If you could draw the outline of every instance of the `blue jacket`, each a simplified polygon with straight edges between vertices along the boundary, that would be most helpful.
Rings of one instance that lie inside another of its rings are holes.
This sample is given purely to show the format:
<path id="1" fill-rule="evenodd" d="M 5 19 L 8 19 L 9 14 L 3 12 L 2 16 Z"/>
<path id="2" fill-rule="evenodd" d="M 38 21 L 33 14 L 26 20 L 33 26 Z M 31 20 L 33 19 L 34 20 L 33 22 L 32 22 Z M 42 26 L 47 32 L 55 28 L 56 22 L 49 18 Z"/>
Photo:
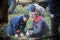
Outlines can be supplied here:
<path id="1" fill-rule="evenodd" d="M 24 33 L 24 29 L 26 25 L 26 22 L 23 21 L 23 16 L 19 16 L 11 19 L 9 25 L 10 23 L 10 27 L 6 29 L 9 31 L 6 31 L 10 34 L 8 35 L 12 35 L 16 34 L 16 30 L 19 30 Z"/>
<path id="2" fill-rule="evenodd" d="M 47 3 L 48 1 L 50 13 L 55 15 L 56 16 L 60 16 L 60 0 L 48 0 Z"/>

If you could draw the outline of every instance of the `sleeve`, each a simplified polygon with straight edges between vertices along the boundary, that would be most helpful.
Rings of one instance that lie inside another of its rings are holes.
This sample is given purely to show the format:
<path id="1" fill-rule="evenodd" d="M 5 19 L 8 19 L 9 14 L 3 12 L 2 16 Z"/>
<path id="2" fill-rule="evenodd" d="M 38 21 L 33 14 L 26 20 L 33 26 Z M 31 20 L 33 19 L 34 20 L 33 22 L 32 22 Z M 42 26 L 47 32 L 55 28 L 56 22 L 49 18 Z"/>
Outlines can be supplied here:
<path id="1" fill-rule="evenodd" d="M 40 33 L 41 31 L 42 24 L 40 23 L 36 24 L 38 25 L 36 29 L 33 30 L 34 34 Z"/>
<path id="2" fill-rule="evenodd" d="M 43 20 L 43 27 L 42 31 L 43 29 L 43 34 L 47 33 L 49 30 L 48 24 L 47 24 L 46 20 Z"/>
<path id="3" fill-rule="evenodd" d="M 12 31 L 13 29 L 14 34 L 16 34 L 17 26 L 19 26 L 19 21 L 21 20 L 22 16 L 17 16 L 19 17 L 16 17 L 12 19 L 11 19 L 10 24 Z M 12 25 L 11 26 L 11 24 L 12 24 Z"/>
<path id="4" fill-rule="evenodd" d="M 17 18 L 16 18 L 14 19 L 13 20 L 13 25 L 12 29 L 14 33 L 15 35 L 16 33 L 16 29 L 18 20 L 17 22 Z"/>
<path id="5" fill-rule="evenodd" d="M 16 27 L 14 19 L 15 20 L 15 18 L 14 18 L 13 17 L 10 21 L 9 26 L 10 24 L 9 33 L 13 34 L 12 33 L 16 34 L 15 25 Z"/>

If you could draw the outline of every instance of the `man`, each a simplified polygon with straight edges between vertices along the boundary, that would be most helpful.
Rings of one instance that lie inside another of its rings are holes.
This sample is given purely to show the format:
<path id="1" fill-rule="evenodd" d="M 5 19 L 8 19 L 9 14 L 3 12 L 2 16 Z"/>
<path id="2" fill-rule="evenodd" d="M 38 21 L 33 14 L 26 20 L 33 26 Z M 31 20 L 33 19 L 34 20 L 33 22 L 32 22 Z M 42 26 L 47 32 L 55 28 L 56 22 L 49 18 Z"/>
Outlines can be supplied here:
<path id="1" fill-rule="evenodd" d="M 29 18 L 29 15 L 25 14 L 24 16 L 18 16 L 14 18 L 11 19 L 9 25 L 10 23 L 10 25 L 9 29 L 5 27 L 5 28 L 9 35 L 14 35 L 20 33 L 20 32 L 25 33 L 24 30 L 27 22 Z"/>
<path id="2" fill-rule="evenodd" d="M 29 12 L 32 13 L 30 12 L 35 11 L 42 15 L 44 17 L 45 17 L 45 13 L 46 13 L 45 9 L 41 6 L 39 6 L 39 5 L 35 3 L 36 4 L 30 4 L 28 7 Z"/>
<path id="3" fill-rule="evenodd" d="M 43 37 L 43 35 L 45 35 L 49 30 L 46 20 L 40 15 L 36 12 L 32 12 L 32 16 L 31 16 L 33 20 L 32 23 L 33 21 L 31 29 L 33 31 L 30 31 L 30 33 L 31 37 L 38 38 Z M 40 40 L 39 38 L 38 40 Z"/>
<path id="4" fill-rule="evenodd" d="M 52 36 L 53 36 L 52 40 L 60 40 L 59 37 L 59 29 L 60 17 L 60 0 L 48 0 L 49 7 L 51 19 L 51 26 Z"/>

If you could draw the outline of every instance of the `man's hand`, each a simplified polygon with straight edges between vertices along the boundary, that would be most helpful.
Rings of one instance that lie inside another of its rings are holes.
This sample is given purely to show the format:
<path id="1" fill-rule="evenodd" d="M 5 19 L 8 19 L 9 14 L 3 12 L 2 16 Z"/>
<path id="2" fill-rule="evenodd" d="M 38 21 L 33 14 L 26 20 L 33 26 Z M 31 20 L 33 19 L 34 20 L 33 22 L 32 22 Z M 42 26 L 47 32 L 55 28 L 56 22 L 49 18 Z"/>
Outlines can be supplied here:
<path id="1" fill-rule="evenodd" d="M 20 32 L 20 30 L 15 31 L 17 32 L 18 35 Z"/>

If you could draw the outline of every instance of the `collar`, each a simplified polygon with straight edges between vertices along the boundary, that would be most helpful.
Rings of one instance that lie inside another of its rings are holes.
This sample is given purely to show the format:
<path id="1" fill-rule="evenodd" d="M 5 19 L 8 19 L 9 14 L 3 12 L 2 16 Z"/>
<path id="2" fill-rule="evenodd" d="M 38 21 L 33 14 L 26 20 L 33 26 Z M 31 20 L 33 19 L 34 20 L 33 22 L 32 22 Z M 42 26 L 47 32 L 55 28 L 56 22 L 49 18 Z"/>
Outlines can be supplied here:
<path id="1" fill-rule="evenodd" d="M 41 21 L 42 17 L 43 16 L 38 16 L 34 21 L 34 23 L 38 23 L 37 22 Z"/>

